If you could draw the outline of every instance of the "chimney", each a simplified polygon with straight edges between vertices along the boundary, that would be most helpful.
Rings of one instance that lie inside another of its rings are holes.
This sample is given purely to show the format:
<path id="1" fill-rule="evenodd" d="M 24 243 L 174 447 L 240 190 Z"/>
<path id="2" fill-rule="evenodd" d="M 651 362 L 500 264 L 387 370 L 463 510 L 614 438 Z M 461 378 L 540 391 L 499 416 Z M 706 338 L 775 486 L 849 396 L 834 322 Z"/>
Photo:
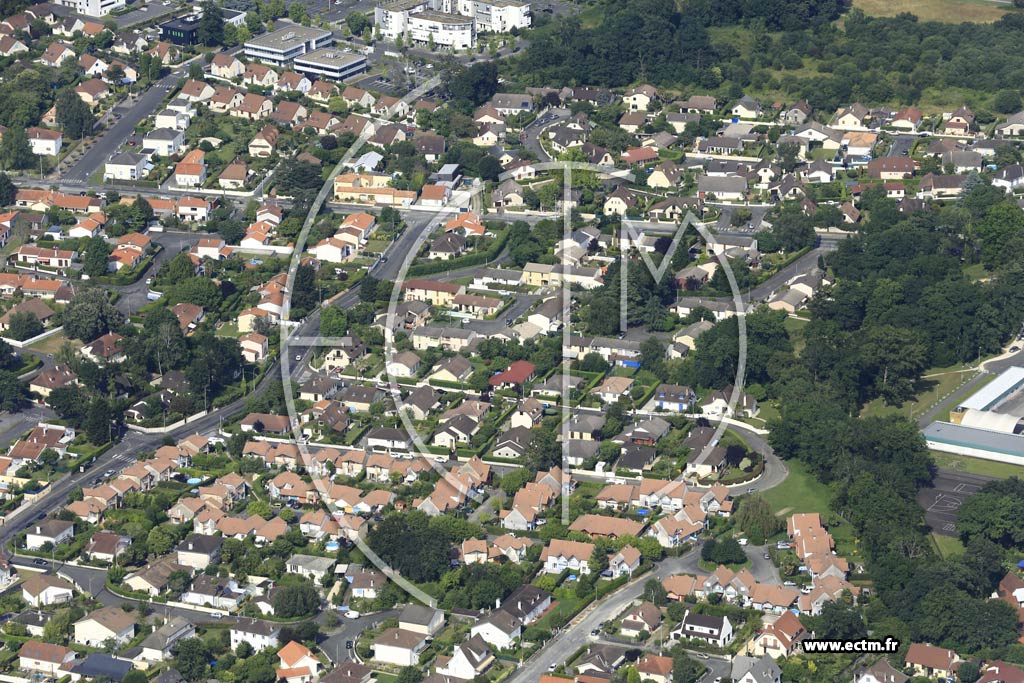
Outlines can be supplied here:
<path id="1" fill-rule="evenodd" d="M 522 604 L 521 600 L 519 601 L 517 601 L 517 609 L 520 611 L 522 611 Z"/>
<path id="2" fill-rule="evenodd" d="M 41 527 L 37 525 L 36 528 L 36 534 L 41 534 Z"/>

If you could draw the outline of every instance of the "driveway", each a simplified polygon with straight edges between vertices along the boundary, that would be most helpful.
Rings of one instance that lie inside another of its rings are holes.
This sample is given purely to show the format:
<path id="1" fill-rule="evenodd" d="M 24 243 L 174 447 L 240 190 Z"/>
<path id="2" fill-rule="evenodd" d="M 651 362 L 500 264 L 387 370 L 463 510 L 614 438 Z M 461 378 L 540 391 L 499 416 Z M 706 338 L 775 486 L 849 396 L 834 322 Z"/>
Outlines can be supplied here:
<path id="1" fill-rule="evenodd" d="M 910 151 L 917 137 L 913 135 L 908 135 L 903 134 L 894 136 L 887 157 L 909 156 Z"/>
<path id="2" fill-rule="evenodd" d="M 346 647 L 346 641 L 355 642 L 360 633 L 364 630 L 375 627 L 383 620 L 396 617 L 400 614 L 401 610 L 397 608 L 367 615 L 362 615 L 357 619 L 347 619 L 342 616 L 342 622 L 338 630 L 330 635 L 318 644 L 321 649 L 335 665 L 344 660 L 353 659 L 353 652 Z"/>
<path id="3" fill-rule="evenodd" d="M 522 140 L 524 147 L 534 154 L 539 161 L 548 161 L 552 158 L 543 148 L 539 141 L 539 137 L 545 129 L 569 118 L 571 112 L 567 109 L 552 109 L 542 114 L 522 131 Z"/>

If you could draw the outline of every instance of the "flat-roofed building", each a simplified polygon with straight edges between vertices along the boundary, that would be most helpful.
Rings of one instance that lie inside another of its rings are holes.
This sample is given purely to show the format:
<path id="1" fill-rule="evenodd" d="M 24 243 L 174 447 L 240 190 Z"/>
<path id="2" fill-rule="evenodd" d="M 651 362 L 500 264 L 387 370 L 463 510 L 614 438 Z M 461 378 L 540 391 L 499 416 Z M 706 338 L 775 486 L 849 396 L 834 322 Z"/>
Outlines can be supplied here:
<path id="1" fill-rule="evenodd" d="M 322 77 L 327 79 L 340 81 L 367 71 L 367 61 L 364 55 L 352 53 L 346 53 L 336 48 L 328 47 L 319 49 L 296 58 L 293 65 L 295 70 L 306 75 Z"/>
<path id="2" fill-rule="evenodd" d="M 246 57 L 265 63 L 283 66 L 296 58 L 313 52 L 329 45 L 334 41 L 332 31 L 297 25 L 289 25 L 277 30 L 253 38 L 244 44 L 244 53 Z"/>

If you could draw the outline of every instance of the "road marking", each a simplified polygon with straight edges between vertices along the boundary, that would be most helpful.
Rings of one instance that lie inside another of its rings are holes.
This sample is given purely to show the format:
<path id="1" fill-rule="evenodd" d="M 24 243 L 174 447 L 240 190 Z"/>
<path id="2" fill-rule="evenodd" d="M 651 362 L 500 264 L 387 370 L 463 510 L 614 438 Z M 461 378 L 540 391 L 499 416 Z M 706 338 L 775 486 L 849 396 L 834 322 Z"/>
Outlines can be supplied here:
<path id="1" fill-rule="evenodd" d="M 945 494 L 938 493 L 933 502 L 926 510 L 930 512 L 955 512 L 962 505 L 962 500 L 953 496 L 949 496 Z"/>

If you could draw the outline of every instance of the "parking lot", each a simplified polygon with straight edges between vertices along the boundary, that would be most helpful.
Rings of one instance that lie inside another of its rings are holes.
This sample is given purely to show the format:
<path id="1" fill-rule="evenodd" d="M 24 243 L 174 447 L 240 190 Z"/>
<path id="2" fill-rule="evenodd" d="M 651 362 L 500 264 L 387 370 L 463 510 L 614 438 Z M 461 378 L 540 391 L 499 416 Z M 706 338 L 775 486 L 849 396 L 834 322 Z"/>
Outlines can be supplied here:
<path id="1" fill-rule="evenodd" d="M 983 476 L 940 469 L 933 482 L 933 487 L 922 489 L 918 495 L 918 501 L 925 510 L 926 521 L 936 534 L 954 537 L 958 535 L 956 524 L 958 510 L 965 500 L 971 495 L 979 491 L 991 478 Z"/>
<path id="2" fill-rule="evenodd" d="M 181 8 L 177 2 L 169 2 L 165 5 L 163 1 L 157 0 L 151 0 L 153 1 L 143 4 L 136 3 L 137 8 L 120 16 L 111 17 L 117 24 L 119 28 L 126 28 L 137 24 L 150 23 L 165 15 L 169 15 Z"/>

